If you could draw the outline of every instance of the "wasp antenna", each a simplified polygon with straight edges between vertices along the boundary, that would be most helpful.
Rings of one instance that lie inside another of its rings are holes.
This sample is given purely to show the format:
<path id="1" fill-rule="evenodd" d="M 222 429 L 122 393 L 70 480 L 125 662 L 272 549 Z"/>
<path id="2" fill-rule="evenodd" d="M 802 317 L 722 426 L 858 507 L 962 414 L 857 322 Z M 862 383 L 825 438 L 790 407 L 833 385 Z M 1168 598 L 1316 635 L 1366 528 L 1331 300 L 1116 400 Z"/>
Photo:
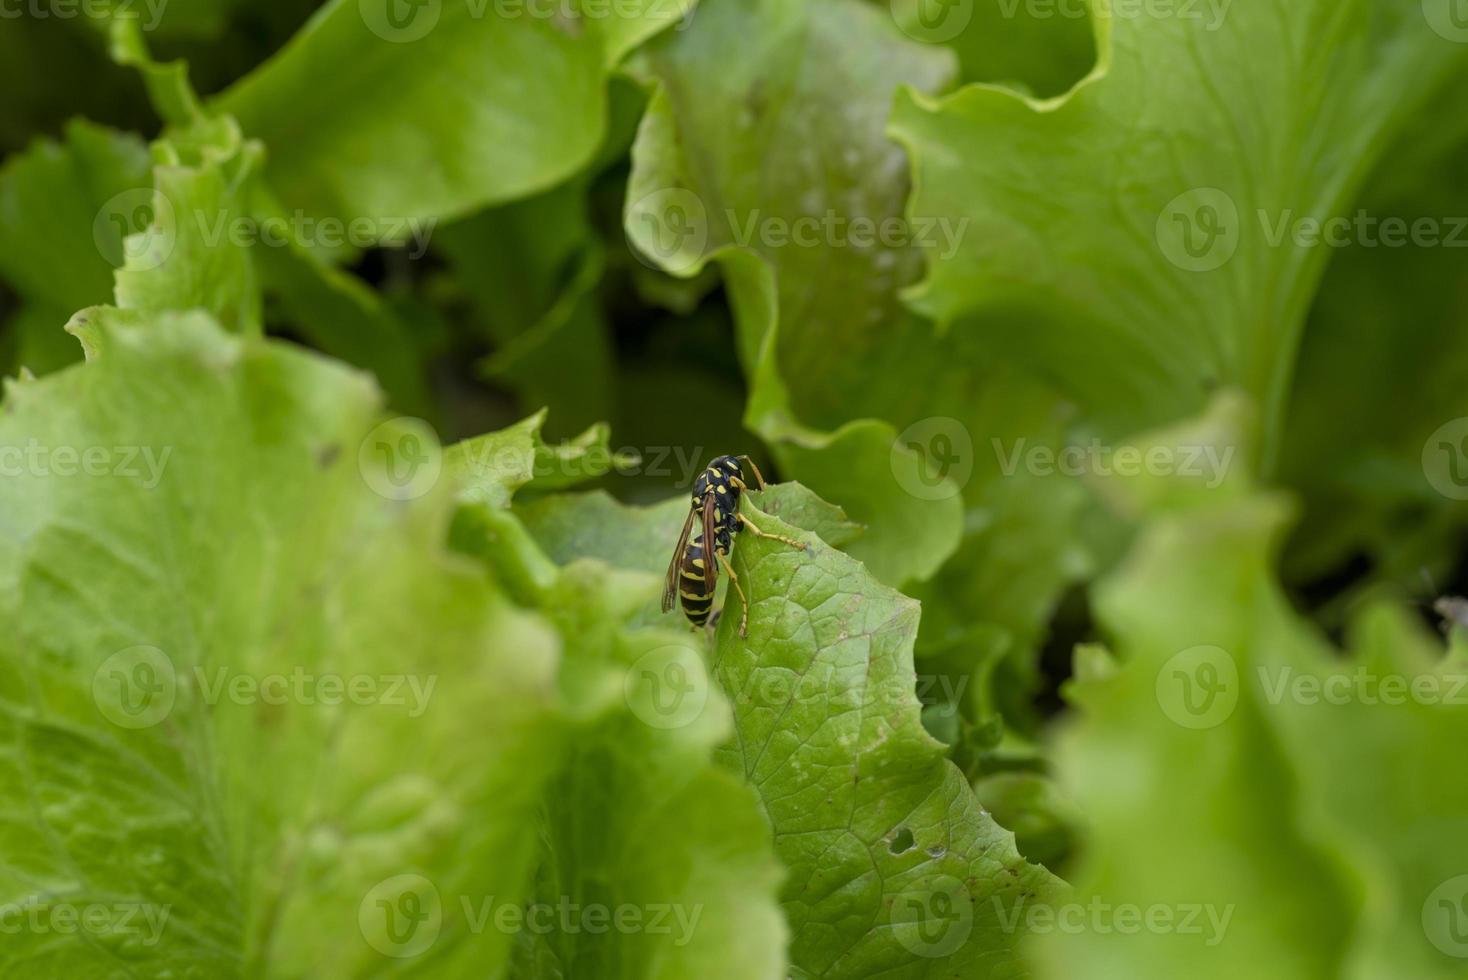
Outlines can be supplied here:
<path id="1" fill-rule="evenodd" d="M 750 456 L 746 455 L 735 457 L 743 464 L 748 465 L 753 474 L 759 490 L 764 490 L 766 486 L 764 479 L 760 471 Z"/>

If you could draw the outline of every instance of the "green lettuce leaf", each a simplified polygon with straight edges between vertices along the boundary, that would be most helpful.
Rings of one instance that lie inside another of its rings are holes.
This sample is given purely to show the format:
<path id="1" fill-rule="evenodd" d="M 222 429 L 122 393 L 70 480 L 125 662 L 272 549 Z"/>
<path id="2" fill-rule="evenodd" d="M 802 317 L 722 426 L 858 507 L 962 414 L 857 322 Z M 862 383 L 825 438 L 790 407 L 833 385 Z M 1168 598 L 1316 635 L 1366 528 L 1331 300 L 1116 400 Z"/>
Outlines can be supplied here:
<path id="1" fill-rule="evenodd" d="M 261 333 L 261 296 L 248 241 L 236 233 L 242 223 L 250 224 L 249 192 L 261 147 L 243 139 L 231 119 L 219 119 L 199 128 L 155 143 L 154 190 L 149 223 L 124 239 L 125 264 L 114 274 L 117 306 L 146 313 L 173 310 L 205 309 L 229 330 L 247 334 Z"/>
<path id="2" fill-rule="evenodd" d="M 979 332 L 991 354 L 1049 376 L 1111 432 L 1123 434 L 1197 412 L 1215 387 L 1236 385 L 1261 404 L 1261 460 L 1275 459 L 1300 327 L 1330 250 L 1297 243 L 1298 221 L 1320 222 L 1344 212 L 1397 131 L 1463 63 L 1468 49 L 1433 29 L 1421 6 L 1381 0 L 1269 0 L 1231 6 L 1216 20 L 1201 6 L 1160 17 L 1133 4 L 1096 18 L 1099 63 L 1088 78 L 1063 98 L 1038 103 L 1000 88 L 972 85 L 939 100 L 911 90 L 898 101 L 892 130 L 914 157 L 913 213 L 968 217 L 968 232 L 954 254 L 929 248 L 929 278 L 911 295 L 914 307 L 957 330 Z"/>
<path id="3" fill-rule="evenodd" d="M 952 56 L 905 40 L 885 13 L 859 3 L 828 0 L 802 5 L 726 1 L 703 7 L 689 29 L 657 39 L 647 50 L 646 71 L 659 84 L 635 144 L 625 220 L 628 237 L 647 260 L 680 275 L 694 276 L 709 258 L 719 257 L 738 324 L 740 355 L 752 385 L 745 423 L 767 441 L 786 474 L 840 505 L 871 529 L 852 549 L 890 584 L 929 577 L 956 545 L 962 517 L 954 494 L 923 500 L 903 488 L 918 481 L 924 461 L 899 441 L 883 398 L 901 388 L 912 394 L 912 375 L 892 357 L 890 337 L 912 352 L 930 331 L 902 313 L 896 289 L 917 275 L 917 250 L 884 245 L 853 246 L 850 229 L 898 220 L 907 188 L 903 155 L 882 133 L 891 94 L 903 82 L 938 89 L 953 76 Z M 894 368 L 890 382 L 873 382 L 865 370 L 880 357 Z M 747 39 L 737 50 L 726 45 L 730 35 Z"/>
<path id="4" fill-rule="evenodd" d="M 0 275 L 20 296 L 25 306 L 24 322 L 10 325 L 18 340 L 12 363 L 42 374 L 78 359 L 81 351 L 64 332 L 65 323 L 75 309 L 109 301 L 112 296 L 112 270 L 123 264 L 123 238 L 145 228 L 151 217 L 151 181 L 149 153 L 141 140 L 79 119 L 67 124 L 63 141 L 39 140 L 22 153 L 9 157 L 0 171 Z"/>
<path id="5" fill-rule="evenodd" d="M 451 217 L 544 190 L 574 174 L 591 159 L 605 130 L 607 73 L 639 42 L 685 15 L 682 0 L 608 4 L 544 17 L 545 7 L 430 2 L 402 8 L 387 0 L 332 0 L 279 53 L 216 99 L 216 110 L 238 117 L 246 132 L 269 146 L 268 180 L 286 206 L 341 219 Z"/>
<path id="6" fill-rule="evenodd" d="M 1065 731 L 1056 752 L 1062 783 L 1087 815 L 1091 835 L 1068 908 L 1019 910 L 1021 924 L 1037 934 L 1033 948 L 1043 975 L 1059 977 L 1226 977 L 1265 971 L 1271 976 L 1460 976 L 1463 951 L 1452 943 L 1452 909 L 1468 884 L 1455 855 L 1453 826 L 1468 805 L 1453 748 L 1464 737 L 1468 714 L 1449 698 L 1468 676 L 1459 653 L 1447 657 L 1400 613 L 1378 606 L 1360 614 L 1344 657 L 1293 612 L 1271 571 L 1290 509 L 1281 497 L 1254 489 L 1241 472 L 1225 486 L 1206 493 L 1160 480 L 1124 490 L 1151 518 L 1126 563 L 1099 584 L 1096 610 L 1120 663 L 1087 674 L 1070 688 L 1081 717 Z M 1156 444 L 1244 438 L 1252 423 L 1225 403 L 1202 426 L 1160 434 Z"/>
<path id="7" fill-rule="evenodd" d="M 633 615 L 657 586 L 654 576 L 628 575 L 596 562 L 577 562 L 566 568 L 548 597 L 546 608 L 565 641 L 563 681 L 585 696 L 587 719 L 574 735 L 569 762 L 553 786 L 543 834 L 544 845 L 535 901 L 547 906 L 569 898 L 576 906 L 636 910 L 646 928 L 560 929 L 536 938 L 536 966 L 513 971 L 518 978 L 681 978 L 712 975 L 737 980 L 779 980 L 785 976 L 785 926 L 775 894 L 783 876 L 753 792 L 711 759 L 714 748 L 729 737 L 732 725 L 728 704 L 712 685 L 695 641 L 687 632 L 618 629 L 617 624 Z M 594 696 L 613 696 L 611 709 L 593 712 Z"/>
<path id="8" fill-rule="evenodd" d="M 212 976 L 481 976 L 509 954 L 508 934 L 471 930 L 460 896 L 523 895 L 531 869 L 534 809 L 559 752 L 555 633 L 509 605 L 479 572 L 438 545 L 448 518 L 447 485 L 427 486 L 411 505 L 388 496 L 404 463 L 370 451 L 378 398 L 366 378 L 306 354 L 229 336 L 203 314 L 140 316 L 101 308 L 84 314 L 94 359 L 45 379 L 11 384 L 0 442 L 27 462 L 0 486 L 0 581 L 11 629 L 0 662 L 0 764 L 19 793 L 7 805 L 0 879 L 25 908 L 104 906 L 135 911 L 136 923 L 116 915 L 91 940 L 30 929 L 9 937 L 3 959 L 22 975 L 205 972 Z"/>
<path id="9" fill-rule="evenodd" d="M 989 819 L 961 774 L 922 726 L 912 661 L 918 604 L 877 582 L 858 562 L 828 547 L 815 536 L 757 510 L 751 502 L 744 509 L 761 529 L 802 540 L 806 551 L 743 531 L 734 550 L 733 565 L 750 603 L 748 638 L 738 636 L 737 596 L 730 592 L 718 630 L 713 673 L 734 703 L 736 738 L 721 750 L 721 759 L 758 789 L 775 835 L 775 850 L 790 873 L 782 895 L 792 934 L 791 957 L 795 977 L 925 977 L 1018 975 L 1014 949 L 1019 935 L 1003 930 L 995 912 L 1008 904 L 1054 894 L 1059 881 L 1017 855 L 1012 836 Z"/>

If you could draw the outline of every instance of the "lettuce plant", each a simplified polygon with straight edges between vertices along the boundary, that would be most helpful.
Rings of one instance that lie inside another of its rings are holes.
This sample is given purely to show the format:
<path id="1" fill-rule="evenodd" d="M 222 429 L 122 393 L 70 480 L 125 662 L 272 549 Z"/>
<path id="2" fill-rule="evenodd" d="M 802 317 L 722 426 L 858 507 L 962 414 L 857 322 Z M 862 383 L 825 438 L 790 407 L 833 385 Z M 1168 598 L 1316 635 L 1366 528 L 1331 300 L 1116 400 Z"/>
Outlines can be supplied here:
<path id="1" fill-rule="evenodd" d="M 563 0 L 112 3 L 35 3 L 0 33 L 8 107 L 0 131 L 0 581 L 0 964 L 6 977 L 488 977 L 596 980 L 1463 976 L 1468 962 L 1468 625 L 1461 560 L 1468 486 L 1468 303 L 1454 249 L 1468 244 L 1466 14 L 1457 0 Z M 713 456 L 749 451 L 772 481 L 743 493 L 739 514 L 772 537 L 735 535 L 713 626 L 696 630 L 658 605 L 697 472 Z"/>

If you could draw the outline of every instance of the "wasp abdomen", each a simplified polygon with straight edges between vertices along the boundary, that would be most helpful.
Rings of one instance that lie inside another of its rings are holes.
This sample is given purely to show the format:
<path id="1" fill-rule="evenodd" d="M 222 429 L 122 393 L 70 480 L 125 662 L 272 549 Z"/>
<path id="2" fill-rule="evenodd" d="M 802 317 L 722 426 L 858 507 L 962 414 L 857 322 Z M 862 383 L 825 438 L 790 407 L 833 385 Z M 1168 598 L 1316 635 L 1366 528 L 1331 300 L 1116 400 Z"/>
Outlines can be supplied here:
<path id="1" fill-rule="evenodd" d="M 714 597 L 714 590 L 708 583 L 704 563 L 706 559 L 701 541 L 693 541 L 688 545 L 681 562 L 678 587 L 680 604 L 686 617 L 693 626 L 702 626 L 707 621 Z"/>

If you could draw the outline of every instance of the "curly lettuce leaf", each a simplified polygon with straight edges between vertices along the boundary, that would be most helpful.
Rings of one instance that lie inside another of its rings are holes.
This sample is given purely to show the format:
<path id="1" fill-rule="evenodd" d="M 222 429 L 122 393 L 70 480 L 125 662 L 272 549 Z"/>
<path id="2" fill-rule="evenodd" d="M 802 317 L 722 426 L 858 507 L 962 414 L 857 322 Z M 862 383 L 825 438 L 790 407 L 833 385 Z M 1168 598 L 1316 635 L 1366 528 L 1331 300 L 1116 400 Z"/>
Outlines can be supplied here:
<path id="1" fill-rule="evenodd" d="M 694 276 L 709 258 L 719 257 L 738 324 L 738 347 L 751 387 L 745 423 L 767 441 L 786 474 L 841 505 L 871 531 L 852 548 L 881 578 L 894 584 L 929 577 L 956 545 L 962 517 L 955 498 L 921 499 L 904 490 L 902 479 L 916 483 L 923 461 L 904 445 L 880 401 L 913 380 L 885 346 L 893 334 L 913 353 L 929 330 L 903 315 L 895 290 L 918 273 L 919 254 L 910 247 L 852 246 L 846 232 L 855 224 L 897 220 L 906 190 L 904 156 L 882 133 L 888 105 L 899 83 L 939 89 L 953 76 L 952 55 L 905 40 L 883 11 L 845 0 L 799 5 L 724 1 L 702 7 L 689 29 L 657 39 L 646 51 L 646 71 L 659 84 L 634 146 L 625 223 L 630 240 L 647 259 L 679 275 Z M 894 370 L 890 381 L 875 381 L 866 369 L 883 356 Z M 738 50 L 726 45 L 730 35 L 748 39 Z"/>
<path id="2" fill-rule="evenodd" d="M 684 631 L 626 629 L 618 625 L 636 614 L 656 585 L 653 576 L 625 574 L 599 562 L 574 562 L 563 571 L 543 607 L 565 638 L 563 681 L 581 692 L 612 693 L 611 708 L 594 711 L 595 699 L 583 698 L 585 720 L 572 739 L 568 762 L 550 789 L 551 800 L 564 802 L 547 808 L 535 901 L 551 905 L 566 896 L 579 905 L 640 911 L 644 928 L 612 928 L 599 936 L 589 929 L 561 929 L 536 939 L 534 965 L 518 964 L 512 975 L 524 979 L 575 976 L 669 980 L 712 975 L 737 980 L 780 980 L 785 977 L 785 924 L 775 897 L 782 874 L 754 793 L 712 759 L 715 747 L 729 738 L 732 722 L 728 704 L 711 683 L 696 640 Z"/>
<path id="3" fill-rule="evenodd" d="M 738 634 L 737 595 L 729 592 L 717 636 L 713 673 L 734 704 L 736 738 L 721 750 L 721 758 L 758 790 L 775 836 L 775 849 L 790 873 L 782 897 L 792 933 L 790 957 L 797 977 L 925 977 L 1018 975 L 1017 933 L 1003 929 L 997 911 L 1012 903 L 1055 894 L 1059 880 L 1018 856 L 1012 836 L 987 816 L 960 772 L 922 727 L 912 659 L 919 605 L 876 581 L 859 562 L 831 548 L 814 535 L 759 511 L 751 501 L 744 510 L 760 528 L 805 542 L 805 551 L 744 531 L 734 549 L 733 566 L 749 601 L 748 637 Z"/>
<path id="4" fill-rule="evenodd" d="M 260 290 L 248 239 L 240 236 L 240 228 L 252 228 L 249 194 L 261 147 L 243 139 L 231 119 L 219 119 L 198 130 L 155 142 L 151 220 L 124 239 L 124 265 L 114 273 L 117 306 L 145 313 L 199 309 L 210 313 L 232 332 L 257 335 L 262 331 Z"/>
<path id="5" fill-rule="evenodd" d="M 0 483 L 0 591 L 11 623 L 0 668 L 0 761 L 18 792 L 7 806 L 3 844 L 4 891 L 31 906 L 118 904 L 154 915 L 160 930 L 149 938 L 120 921 L 89 937 L 27 930 L 8 938 L 3 956 L 12 971 L 34 975 L 209 971 L 212 976 L 477 976 L 509 954 L 508 934 L 470 929 L 459 896 L 524 894 L 534 839 L 531 819 L 559 750 L 554 634 L 506 602 L 482 575 L 439 545 L 450 507 L 445 483 L 406 504 L 380 493 L 404 465 L 369 451 L 379 399 L 365 377 L 289 348 L 230 336 L 202 313 L 153 316 L 99 309 L 84 313 L 92 360 L 44 379 L 11 384 L 0 443 L 32 454 L 21 475 Z"/>
<path id="6" fill-rule="evenodd" d="M 1074 929 L 1047 928 L 1033 943 L 1042 975 L 1060 977 L 1226 977 L 1262 971 L 1276 977 L 1462 975 L 1441 905 L 1460 876 L 1455 819 L 1468 805 L 1456 750 L 1468 728 L 1468 709 L 1448 698 L 1467 678 L 1460 652 L 1447 657 L 1401 614 L 1379 607 L 1362 612 L 1344 657 L 1297 616 L 1274 580 L 1273 563 L 1291 510 L 1281 497 L 1254 489 L 1246 473 L 1209 492 L 1156 478 L 1124 490 L 1150 518 L 1127 562 L 1098 585 L 1097 614 L 1118 660 L 1101 670 L 1094 665 L 1069 689 L 1081 715 L 1062 735 L 1056 755 L 1061 781 L 1091 824 L 1086 858 L 1075 874 Z M 1251 424 L 1234 406 L 1218 405 L 1205 424 L 1156 435 L 1156 445 L 1245 439 Z"/>
<path id="7" fill-rule="evenodd" d="M 150 160 L 145 144 L 137 137 L 76 119 L 66 126 L 63 141 L 37 140 L 24 152 L 9 157 L 0 171 L 0 276 L 19 294 L 24 305 L 23 322 L 10 325 L 20 340 L 12 362 L 41 374 L 79 359 L 81 351 L 62 329 L 75 309 L 110 301 L 112 294 L 112 270 L 122 265 L 124 238 L 147 225 L 150 203 Z"/>
<path id="8" fill-rule="evenodd" d="M 238 117 L 246 132 L 269 146 L 268 180 L 287 206 L 342 219 L 452 217 L 545 190 L 577 172 L 593 157 L 606 126 L 608 74 L 631 48 L 687 13 L 682 0 L 650 0 L 553 11 L 527 4 L 511 13 L 492 3 L 430 2 L 401 8 L 391 0 L 332 0 L 280 52 L 213 101 L 215 110 Z"/>
<path id="9" fill-rule="evenodd" d="M 1132 5 L 1095 17 L 1099 63 L 1083 83 L 1061 98 L 1037 102 L 1000 88 L 972 85 L 939 100 L 911 90 L 900 97 L 891 128 L 914 158 L 913 213 L 967 216 L 970 231 L 950 255 L 929 247 L 929 277 L 911 296 L 914 307 L 957 330 L 978 332 L 993 356 L 1023 364 L 1053 380 L 1113 432 L 1124 433 L 1196 413 L 1214 388 L 1237 385 L 1261 405 L 1260 459 L 1274 461 L 1301 324 L 1330 249 L 1298 245 L 1294 228 L 1342 214 L 1403 123 L 1463 64 L 1468 49 L 1433 30 L 1421 5 L 1378 0 L 1269 0 L 1232 5 L 1219 21 L 1174 4 L 1166 17 Z"/>

